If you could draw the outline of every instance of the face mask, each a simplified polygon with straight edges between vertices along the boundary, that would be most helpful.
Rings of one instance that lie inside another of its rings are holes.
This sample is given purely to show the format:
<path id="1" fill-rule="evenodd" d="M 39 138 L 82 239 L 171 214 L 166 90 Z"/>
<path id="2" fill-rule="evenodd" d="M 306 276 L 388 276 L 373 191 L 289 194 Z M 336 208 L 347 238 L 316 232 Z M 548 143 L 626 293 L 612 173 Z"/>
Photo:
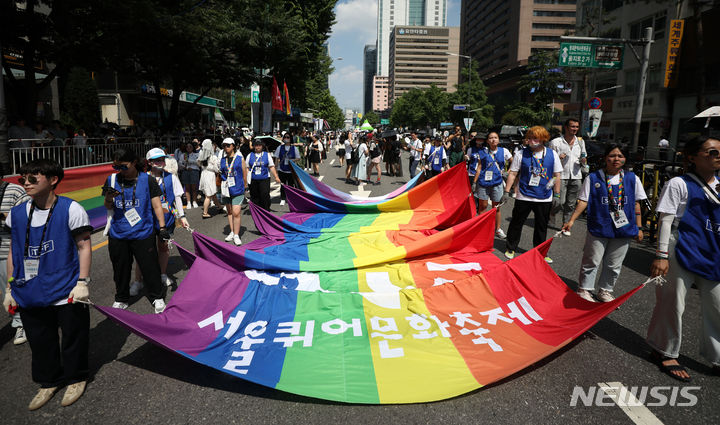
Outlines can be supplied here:
<path id="1" fill-rule="evenodd" d="M 537 142 L 529 142 L 529 147 L 533 149 L 538 147 L 542 145 L 541 143 Z"/>

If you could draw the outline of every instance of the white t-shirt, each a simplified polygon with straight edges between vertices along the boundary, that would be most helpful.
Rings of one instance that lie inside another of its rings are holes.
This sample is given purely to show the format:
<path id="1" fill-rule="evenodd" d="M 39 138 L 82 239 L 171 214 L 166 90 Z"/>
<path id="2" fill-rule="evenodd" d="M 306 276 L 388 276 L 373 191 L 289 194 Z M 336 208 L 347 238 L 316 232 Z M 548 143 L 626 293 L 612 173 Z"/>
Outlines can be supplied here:
<path id="1" fill-rule="evenodd" d="M 87 227 L 89 232 L 92 230 L 87 212 L 80 204 L 75 201 L 72 201 L 69 208 L 68 217 L 68 226 L 71 232 L 80 228 Z M 42 210 L 42 209 L 35 208 L 32 218 L 31 227 L 41 227 L 46 225 L 49 209 Z M 5 223 L 8 228 L 11 228 L 11 211 L 9 211 Z M 54 303 L 54 305 L 63 305 L 68 303 L 66 298 L 62 298 L 62 299 Z M 26 214 L 29 214 L 31 203 L 29 200 L 26 204 Z"/>
<path id="2" fill-rule="evenodd" d="M 408 143 L 408 144 L 411 148 L 410 155 L 411 153 L 411 158 L 415 160 L 419 160 L 422 158 L 423 152 L 415 150 L 416 149 L 424 150 L 422 141 L 419 139 L 414 140 L 410 139 Z"/>
<path id="3" fill-rule="evenodd" d="M 688 197 L 688 191 L 686 182 L 680 177 L 674 177 L 667 182 L 663 188 L 656 208 L 656 213 L 663 213 L 675 215 L 673 226 L 677 226 L 683 217 L 686 208 Z M 715 187 L 720 182 L 716 176 L 715 180 L 716 184 L 709 185 L 712 191 L 717 194 Z"/>
<path id="4" fill-rule="evenodd" d="M 344 142 L 345 155 L 345 159 L 350 159 L 351 157 L 351 152 L 352 148 L 351 143 L 349 139 L 346 139 Z"/>
<path id="5" fill-rule="evenodd" d="M 635 201 L 640 201 L 648 198 L 645 192 L 641 181 L 636 174 L 635 185 L 635 189 L 634 193 Z M 590 176 L 585 178 L 580 194 L 579 193 L 578 199 L 587 202 L 589 198 L 590 190 Z M 620 175 L 618 174 L 611 177 L 610 182 L 611 185 L 620 185 Z M 605 173 L 601 170 L 600 172 L 603 179 L 605 178 Z"/>
<path id="6" fill-rule="evenodd" d="M 268 159 L 268 168 L 270 167 L 274 167 L 275 165 L 273 159 L 273 158 L 268 152 L 264 151 L 260 154 L 263 154 L 268 153 L 267 157 Z M 245 160 L 246 166 L 249 171 L 252 167 L 252 166 L 250 162 L 250 157 L 253 152 L 247 156 Z"/>
<path id="7" fill-rule="evenodd" d="M 548 146 L 559 154 L 566 154 L 565 158 L 561 160 L 563 166 L 562 175 L 562 179 L 582 179 L 582 174 L 581 170 L 582 164 L 580 163 L 582 151 L 587 155 L 585 148 L 584 141 L 574 136 L 574 142 L 572 148 L 562 135 L 550 141 Z"/>
<path id="8" fill-rule="evenodd" d="M 508 149 L 503 147 L 498 147 L 497 149 L 493 151 L 487 150 L 487 154 L 488 153 L 492 155 L 497 155 L 498 150 L 501 149 L 503 150 L 503 156 L 505 165 L 506 164 L 511 161 L 513 157 Z M 471 148 L 469 148 L 467 152 L 468 156 L 470 156 L 471 152 Z"/>
<path id="9" fill-rule="evenodd" d="M 183 187 L 179 179 L 176 174 L 172 174 L 172 186 L 173 194 L 177 197 L 181 197 L 184 191 Z M 157 177 L 153 176 L 162 190 L 163 186 L 162 187 L 163 177 Z M 174 200 L 168 200 L 171 202 Z"/>
<path id="10" fill-rule="evenodd" d="M 300 157 L 298 148 L 294 146 L 290 146 L 290 149 L 285 148 L 285 158 L 282 159 L 289 164 L 289 161 L 293 159 L 299 159 Z M 281 152 L 282 144 L 274 152 L 273 156 L 279 160 L 281 160 Z M 294 154 L 291 159 L 290 155 L 291 150 Z M 278 171 L 283 172 L 280 168 Z M 293 171 L 288 171 L 291 172 Z"/>
<path id="11" fill-rule="evenodd" d="M 178 164 L 180 170 L 199 170 L 198 157 L 200 153 L 194 152 L 189 153 L 185 152 L 181 152 L 177 158 Z"/>
<path id="12" fill-rule="evenodd" d="M 536 159 L 540 160 L 545 155 L 552 153 L 554 160 L 554 164 L 552 172 L 553 174 L 562 172 L 563 166 L 558 155 L 554 150 L 544 147 L 543 150 L 533 153 Z M 510 169 L 511 172 L 517 172 L 517 179 L 520 179 L 520 169 L 522 162 L 523 150 L 519 150 L 514 157 Z M 542 199 L 533 198 L 525 196 L 518 189 L 516 192 L 516 199 L 525 201 L 536 202 L 547 202 L 552 201 L 552 192 L 548 198 Z M 555 177 L 550 176 L 550 182 Z M 519 184 L 515 187 L 519 188 Z"/>

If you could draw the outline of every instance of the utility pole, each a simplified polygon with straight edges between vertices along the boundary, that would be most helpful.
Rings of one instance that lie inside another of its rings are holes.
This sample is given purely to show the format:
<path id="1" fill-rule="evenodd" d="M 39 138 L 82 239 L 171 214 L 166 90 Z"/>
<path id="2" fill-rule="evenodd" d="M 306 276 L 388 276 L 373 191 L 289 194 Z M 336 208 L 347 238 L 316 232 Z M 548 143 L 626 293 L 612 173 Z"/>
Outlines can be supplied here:
<path id="1" fill-rule="evenodd" d="M 642 41 L 645 43 L 643 51 L 643 55 L 641 63 L 640 81 L 638 89 L 638 94 L 636 100 L 636 104 L 634 122 L 634 128 L 632 140 L 632 146 L 631 151 L 636 152 L 638 148 L 644 101 L 647 78 L 647 72 L 649 64 L 653 34 L 653 27 L 646 27 L 644 30 L 644 37 Z"/>

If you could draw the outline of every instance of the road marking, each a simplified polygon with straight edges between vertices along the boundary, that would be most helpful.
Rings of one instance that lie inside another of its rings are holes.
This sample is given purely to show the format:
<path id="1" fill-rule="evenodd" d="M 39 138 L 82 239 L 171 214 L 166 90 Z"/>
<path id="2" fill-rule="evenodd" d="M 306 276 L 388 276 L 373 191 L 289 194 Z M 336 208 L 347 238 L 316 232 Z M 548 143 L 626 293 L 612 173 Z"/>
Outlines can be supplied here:
<path id="1" fill-rule="evenodd" d="M 329 164 L 329 165 L 333 165 L 335 163 L 335 159 L 332 159 Z"/>
<path id="2" fill-rule="evenodd" d="M 364 183 L 362 183 L 358 186 L 358 190 L 348 192 L 351 194 L 357 197 L 364 198 L 368 198 L 371 192 L 370 190 L 364 190 Z"/>
<path id="3" fill-rule="evenodd" d="M 107 245 L 108 244 L 108 240 L 107 239 L 97 244 L 92 247 L 92 251 L 94 251 Z"/>
<path id="4" fill-rule="evenodd" d="M 606 383 L 600 382 L 598 384 L 601 390 L 607 394 L 625 413 L 636 425 L 663 425 L 663 423 L 623 385 L 619 382 L 612 382 Z"/>
<path id="5" fill-rule="evenodd" d="M 318 181 L 322 181 L 324 179 L 324 175 L 322 175 L 318 177 Z"/>

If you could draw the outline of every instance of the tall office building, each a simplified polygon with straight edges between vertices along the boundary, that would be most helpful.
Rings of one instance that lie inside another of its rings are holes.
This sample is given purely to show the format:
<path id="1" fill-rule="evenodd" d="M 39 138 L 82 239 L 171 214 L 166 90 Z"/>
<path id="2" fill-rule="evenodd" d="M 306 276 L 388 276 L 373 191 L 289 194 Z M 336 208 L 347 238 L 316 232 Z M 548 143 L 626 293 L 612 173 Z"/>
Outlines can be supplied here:
<path id="1" fill-rule="evenodd" d="M 395 26 L 390 38 L 390 47 L 388 97 L 390 105 L 399 97 L 412 88 L 426 88 L 433 84 L 447 92 L 454 92 L 459 77 L 459 27 Z"/>
<path id="2" fill-rule="evenodd" d="M 377 43 L 377 76 L 387 76 L 389 72 L 390 35 L 394 26 L 447 26 L 447 0 L 379 0 L 378 7 Z"/>
<path id="3" fill-rule="evenodd" d="M 461 11 L 461 52 L 472 57 L 479 65 L 479 72 L 482 77 L 486 78 L 525 63 L 527 59 L 532 53 L 543 50 L 556 50 L 559 46 L 559 37 L 575 29 L 576 13 L 576 0 L 462 0 Z"/>
<path id="4" fill-rule="evenodd" d="M 369 44 L 364 47 L 363 64 L 363 113 L 370 111 L 373 106 L 373 79 L 376 73 L 377 61 L 377 49 L 375 44 Z"/>

